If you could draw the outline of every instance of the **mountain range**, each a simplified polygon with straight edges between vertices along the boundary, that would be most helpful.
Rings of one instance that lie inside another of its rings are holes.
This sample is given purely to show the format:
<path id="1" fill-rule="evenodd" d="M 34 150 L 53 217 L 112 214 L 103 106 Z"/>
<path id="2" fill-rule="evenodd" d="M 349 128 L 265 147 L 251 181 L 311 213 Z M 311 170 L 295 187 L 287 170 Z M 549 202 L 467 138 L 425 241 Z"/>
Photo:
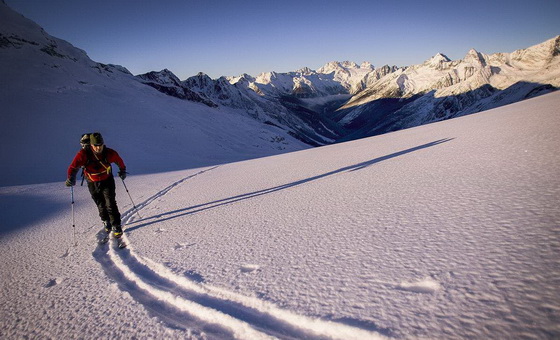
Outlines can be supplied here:
<path id="1" fill-rule="evenodd" d="M 167 94 L 184 99 L 197 101 L 213 107 L 224 106 L 242 109 L 253 118 L 287 129 L 293 136 L 311 145 L 320 145 L 366 137 L 470 114 L 512 103 L 556 90 L 560 85 L 560 35 L 540 44 L 510 53 L 483 54 L 472 48 L 462 60 L 451 60 L 440 52 L 420 65 L 401 67 L 387 65 L 377 68 L 367 61 L 359 65 L 353 62 L 330 62 L 316 71 L 306 68 L 287 73 L 266 72 L 254 77 L 246 74 L 236 77 L 223 77 L 213 80 L 202 72 L 181 82 L 169 69 L 136 76 L 143 82 Z"/>

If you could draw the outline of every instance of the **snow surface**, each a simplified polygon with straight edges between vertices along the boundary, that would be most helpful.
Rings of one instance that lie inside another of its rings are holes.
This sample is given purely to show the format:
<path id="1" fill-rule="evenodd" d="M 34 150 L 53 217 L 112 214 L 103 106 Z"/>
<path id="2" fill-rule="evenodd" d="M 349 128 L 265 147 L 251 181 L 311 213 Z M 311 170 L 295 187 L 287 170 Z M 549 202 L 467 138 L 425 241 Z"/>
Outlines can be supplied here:
<path id="1" fill-rule="evenodd" d="M 121 183 L 117 183 L 117 199 L 123 213 L 128 248 L 118 251 L 112 242 L 98 247 L 95 235 L 102 229 L 86 187 L 75 186 L 75 213 L 77 246 L 73 246 L 70 191 L 62 182 L 0 188 L 0 273 L 1 277 L 0 338 L 195 338 L 224 339 L 297 338 L 322 339 L 431 338 L 556 339 L 560 337 L 560 175 L 559 93 L 554 93 L 478 114 L 351 142 L 229 164 L 156 174 L 130 176 L 126 183 L 139 210 L 136 214 Z"/>

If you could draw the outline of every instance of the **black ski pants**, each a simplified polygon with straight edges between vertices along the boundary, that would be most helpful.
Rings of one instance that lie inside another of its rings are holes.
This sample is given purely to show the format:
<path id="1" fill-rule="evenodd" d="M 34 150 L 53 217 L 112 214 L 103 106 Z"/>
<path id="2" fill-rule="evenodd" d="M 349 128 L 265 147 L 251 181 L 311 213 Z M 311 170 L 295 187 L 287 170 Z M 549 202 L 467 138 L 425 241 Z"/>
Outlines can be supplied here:
<path id="1" fill-rule="evenodd" d="M 88 187 L 92 197 L 99 210 L 99 215 L 103 221 L 109 222 L 114 228 L 120 229 L 121 223 L 121 216 L 116 202 L 115 181 L 112 176 L 105 180 L 97 182 L 88 182 Z"/>

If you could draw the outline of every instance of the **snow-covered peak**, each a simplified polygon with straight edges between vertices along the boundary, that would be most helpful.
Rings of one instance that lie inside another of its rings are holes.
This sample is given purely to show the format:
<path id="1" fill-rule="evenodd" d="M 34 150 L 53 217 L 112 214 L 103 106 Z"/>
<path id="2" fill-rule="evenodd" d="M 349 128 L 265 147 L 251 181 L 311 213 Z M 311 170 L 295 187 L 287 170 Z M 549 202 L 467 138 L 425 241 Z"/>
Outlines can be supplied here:
<path id="1" fill-rule="evenodd" d="M 360 66 L 361 69 L 367 69 L 371 71 L 375 70 L 374 69 L 374 67 L 370 62 L 364 61 Z"/>
<path id="2" fill-rule="evenodd" d="M 227 77 L 228 81 L 232 84 L 236 84 L 242 82 L 246 83 L 250 83 L 255 81 L 255 78 L 252 76 L 246 73 L 243 74 L 239 76 L 233 76 Z"/>
<path id="3" fill-rule="evenodd" d="M 317 70 L 318 73 L 322 73 L 327 74 L 334 72 L 342 68 L 339 62 L 334 61 L 326 64 L 322 67 Z"/>
<path id="4" fill-rule="evenodd" d="M 197 75 L 190 77 L 184 81 L 183 82 L 186 86 L 192 89 L 202 89 L 206 88 L 213 83 L 212 79 L 206 74 L 200 71 Z"/>
<path id="5" fill-rule="evenodd" d="M 443 64 L 451 61 L 447 56 L 441 53 L 438 53 L 431 58 L 424 62 L 424 65 L 432 66 L 432 67 L 436 68 L 440 68 L 444 65 Z"/>
<path id="6" fill-rule="evenodd" d="M 206 73 L 202 72 L 198 72 L 196 76 L 197 77 L 209 77 Z"/>
<path id="7" fill-rule="evenodd" d="M 256 82 L 265 84 L 270 82 L 278 77 L 278 75 L 276 72 L 272 71 L 270 72 L 264 72 L 257 76 L 256 78 Z"/>
<path id="8" fill-rule="evenodd" d="M 261 88 L 261 91 L 267 92 L 272 95 L 276 95 L 278 90 L 284 94 L 289 93 L 293 90 L 294 82 L 294 77 L 299 76 L 297 75 L 286 73 L 280 73 L 274 72 L 266 72 L 261 74 L 255 78 L 254 83 Z M 266 89 L 260 86 L 261 85 L 265 85 Z"/>
<path id="9" fill-rule="evenodd" d="M 137 76 L 140 78 L 147 81 L 151 81 L 156 82 L 160 84 L 172 85 L 177 86 L 180 84 L 180 80 L 174 73 L 167 69 L 164 69 L 158 72 L 154 71 L 144 74 Z"/>
<path id="10" fill-rule="evenodd" d="M 347 71 L 349 69 L 358 69 L 359 67 L 355 62 L 347 61 L 342 62 L 334 61 L 333 61 L 328 63 L 322 67 L 318 70 L 317 71 L 318 73 L 329 74 L 333 72 Z"/>
<path id="11" fill-rule="evenodd" d="M 360 67 L 354 62 L 350 61 L 345 61 L 341 63 L 342 67 L 349 68 L 356 68 Z"/>
<path id="12" fill-rule="evenodd" d="M 470 49 L 466 55 L 463 60 L 464 62 L 473 64 L 486 65 L 486 61 L 485 56 L 481 53 L 480 53 L 473 48 L 471 49 Z"/>
<path id="13" fill-rule="evenodd" d="M 361 85 L 368 74 L 375 71 L 373 66 L 368 62 L 363 62 L 359 67 L 355 62 L 347 61 L 342 62 L 334 61 L 329 63 L 317 70 L 318 74 L 332 75 L 332 80 L 340 84 L 344 88 L 353 93 L 364 86 Z"/>
<path id="14" fill-rule="evenodd" d="M 314 71 L 308 67 L 304 67 L 300 69 L 295 71 L 297 73 L 303 75 L 310 75 L 315 74 L 315 71 Z"/>

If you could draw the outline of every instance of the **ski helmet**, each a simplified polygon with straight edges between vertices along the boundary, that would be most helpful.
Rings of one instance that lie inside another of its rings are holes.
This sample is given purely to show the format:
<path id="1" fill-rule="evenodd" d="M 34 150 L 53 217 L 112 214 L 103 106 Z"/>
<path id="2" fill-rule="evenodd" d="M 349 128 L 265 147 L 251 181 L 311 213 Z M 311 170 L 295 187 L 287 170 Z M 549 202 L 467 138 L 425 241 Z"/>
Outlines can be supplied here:
<path id="1" fill-rule="evenodd" d="M 98 146 L 104 144 L 104 141 L 102 136 L 99 132 L 95 132 L 90 135 L 90 144 Z"/>

